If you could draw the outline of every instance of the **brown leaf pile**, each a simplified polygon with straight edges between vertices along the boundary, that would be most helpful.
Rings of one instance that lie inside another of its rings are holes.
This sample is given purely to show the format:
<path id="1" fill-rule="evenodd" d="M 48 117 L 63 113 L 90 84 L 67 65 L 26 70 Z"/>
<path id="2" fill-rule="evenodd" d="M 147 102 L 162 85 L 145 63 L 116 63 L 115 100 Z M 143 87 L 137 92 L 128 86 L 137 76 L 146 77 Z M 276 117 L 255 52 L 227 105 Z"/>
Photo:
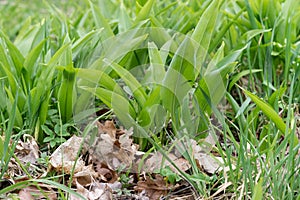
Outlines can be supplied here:
<path id="1" fill-rule="evenodd" d="M 127 183 L 131 189 L 131 199 L 149 200 L 156 199 L 165 196 L 179 187 L 168 183 L 167 178 L 155 173 L 167 167 L 177 174 L 179 170 L 185 172 L 191 168 L 190 163 L 182 156 L 188 151 L 194 158 L 199 168 L 209 173 L 213 173 L 221 167 L 221 163 L 210 154 L 210 152 L 215 144 L 215 140 L 209 137 L 203 142 L 204 146 L 200 146 L 195 140 L 188 139 L 184 142 L 174 141 L 173 149 L 167 152 L 168 160 L 159 152 L 146 154 L 138 150 L 138 145 L 134 144 L 132 137 L 133 131 L 129 130 L 117 129 L 112 121 L 107 121 L 103 124 L 98 121 L 97 126 L 98 131 L 95 137 L 88 136 L 84 138 L 80 137 L 74 135 L 56 149 L 50 157 L 50 166 L 47 171 L 54 171 L 58 174 L 63 175 L 65 181 L 76 189 L 77 193 L 90 200 L 99 199 L 107 200 L 114 199 L 124 199 L 124 194 L 116 194 L 122 190 L 124 181 L 120 178 L 122 173 L 130 172 L 130 183 Z M 39 148 L 35 140 L 30 135 L 25 137 L 16 147 L 16 155 L 23 164 L 30 163 L 34 167 L 39 157 Z M 56 187 L 43 184 L 38 184 L 26 187 L 17 192 L 20 198 L 25 199 L 39 198 L 44 195 L 47 195 L 49 199 L 57 199 Z M 9 166 L 11 177 L 20 176 L 24 176 L 24 172 L 14 159 L 12 159 Z M 75 200 L 79 198 L 71 194 L 70 199 Z M 35 178 L 40 178 L 43 174 L 38 174 Z M 62 177 L 58 181 L 63 184 Z M 45 170 L 44 175 L 48 175 Z M 177 165 L 176 169 L 173 165 Z M 72 179 L 68 178 L 72 175 Z"/>

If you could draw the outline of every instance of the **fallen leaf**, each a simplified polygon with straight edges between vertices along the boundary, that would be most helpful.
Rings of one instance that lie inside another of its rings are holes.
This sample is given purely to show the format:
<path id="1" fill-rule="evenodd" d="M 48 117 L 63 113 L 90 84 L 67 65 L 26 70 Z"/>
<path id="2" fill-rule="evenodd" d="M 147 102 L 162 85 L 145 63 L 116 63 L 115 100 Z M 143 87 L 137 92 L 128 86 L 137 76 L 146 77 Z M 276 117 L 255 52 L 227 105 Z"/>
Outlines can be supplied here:
<path id="1" fill-rule="evenodd" d="M 156 172 L 163 168 L 167 167 L 171 167 L 170 168 L 173 172 L 178 173 L 178 170 L 167 160 L 163 156 L 160 152 L 156 152 L 156 153 L 150 155 L 148 159 L 147 158 L 143 167 L 142 166 L 142 171 L 145 172 L 149 172 L 151 173 Z M 187 171 L 191 166 L 187 160 L 181 157 L 178 157 L 171 153 L 169 153 L 168 156 L 177 167 L 182 171 Z"/>
<path id="2" fill-rule="evenodd" d="M 118 180 L 118 176 L 116 172 L 116 171 L 109 169 L 106 165 L 99 163 L 98 162 L 95 168 L 95 170 L 101 178 L 101 180 L 102 180 L 109 183 L 113 183 Z"/>
<path id="3" fill-rule="evenodd" d="M 107 185 L 94 183 L 87 189 L 80 184 L 81 183 L 76 182 L 77 192 L 87 199 L 90 200 L 94 200 L 98 199 L 105 200 L 112 200 L 112 192 L 111 188 Z M 70 200 L 78 200 L 78 198 L 72 195 L 70 195 Z"/>
<path id="4" fill-rule="evenodd" d="M 41 199 L 48 198 L 46 199 L 52 200 L 56 200 L 57 198 L 57 196 L 55 192 L 51 188 L 49 189 L 43 187 L 41 190 L 34 186 L 28 186 L 20 190 L 18 194 L 20 199 L 24 200 Z"/>
<path id="5" fill-rule="evenodd" d="M 145 192 L 145 193 L 150 200 L 156 200 L 165 195 L 172 189 L 172 186 L 168 186 L 166 182 L 163 177 L 156 173 L 154 178 L 152 178 L 148 176 L 145 177 L 145 180 L 142 180 L 138 181 L 137 186 L 134 187 L 135 190 L 139 192 Z"/>
<path id="6" fill-rule="evenodd" d="M 72 170 L 76 160 L 78 151 L 79 151 L 81 142 L 82 142 L 82 138 L 81 138 L 74 135 L 72 137 L 58 147 L 53 153 L 50 157 L 50 164 L 58 171 L 64 171 L 64 173 L 69 174 L 70 174 Z M 83 168 L 85 164 L 81 157 L 79 157 L 76 163 L 75 170 L 74 168 L 74 173 L 76 173 L 83 170 Z"/>
<path id="7" fill-rule="evenodd" d="M 19 140 L 16 146 L 15 151 L 15 155 L 24 163 L 28 163 L 32 164 L 36 163 L 36 162 L 39 157 L 39 148 L 37 143 L 34 138 L 31 135 L 25 134 L 23 136 L 23 141 Z"/>
<path id="8" fill-rule="evenodd" d="M 127 170 L 131 168 L 135 153 L 138 147 L 132 143 L 131 135 L 133 134 L 132 130 L 126 131 L 127 130 L 116 129 L 112 121 L 106 121 L 104 125 L 98 122 L 98 134 L 95 138 L 95 141 L 90 141 L 92 137 L 87 137 L 85 140 L 85 144 L 93 144 L 87 147 L 86 147 L 89 154 L 91 156 L 94 163 L 99 163 L 107 165 L 109 169 L 114 170 L 114 171 L 121 168 Z"/>
<path id="9" fill-rule="evenodd" d="M 94 171 L 93 167 L 92 165 L 88 165 L 83 167 L 82 171 L 80 171 L 74 174 L 73 178 L 73 182 L 77 182 L 84 186 L 88 186 L 91 185 L 94 180 L 94 179 L 98 177 L 98 173 Z"/>

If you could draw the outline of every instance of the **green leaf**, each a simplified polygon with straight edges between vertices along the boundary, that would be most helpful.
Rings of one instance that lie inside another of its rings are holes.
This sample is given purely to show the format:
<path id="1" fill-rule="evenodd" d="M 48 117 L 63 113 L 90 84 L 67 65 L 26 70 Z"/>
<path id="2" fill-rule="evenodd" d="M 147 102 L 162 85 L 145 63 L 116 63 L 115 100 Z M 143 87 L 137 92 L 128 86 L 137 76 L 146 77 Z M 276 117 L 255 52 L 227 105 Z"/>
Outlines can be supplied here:
<path id="1" fill-rule="evenodd" d="M 0 35 L 5 41 L 6 42 L 9 53 L 10 56 L 13 62 L 14 66 L 14 68 L 16 69 L 18 76 L 19 74 L 20 76 L 24 61 L 24 57 L 23 56 L 18 49 L 7 37 L 4 33 L 0 32 Z"/>
<path id="2" fill-rule="evenodd" d="M 132 25 L 132 20 L 126 11 L 126 6 L 125 8 L 124 4 L 122 0 L 121 2 L 118 19 L 119 19 L 118 27 L 119 33 L 122 32 L 129 30 L 129 29 Z"/>
<path id="3" fill-rule="evenodd" d="M 49 127 L 45 125 L 41 125 L 42 130 L 47 134 L 47 135 L 52 136 L 54 135 L 54 132 L 48 128 Z M 52 138 L 53 137 L 51 137 L 51 138 Z"/>
<path id="4" fill-rule="evenodd" d="M 250 97 L 254 103 L 258 106 L 267 117 L 273 122 L 283 135 L 285 135 L 286 130 L 286 126 L 283 120 L 282 119 L 274 109 L 267 103 L 261 99 L 257 96 L 246 90 L 242 88 L 241 88 L 246 94 L 246 95 Z M 299 142 L 297 137 L 295 134 L 294 139 L 294 144 L 298 144 Z M 289 131 L 287 134 L 291 134 L 293 133 Z"/>
<path id="5" fill-rule="evenodd" d="M 91 88 L 82 86 L 80 88 L 90 92 L 95 95 L 105 104 L 110 108 L 112 108 L 114 112 L 123 125 L 127 128 L 128 128 L 132 127 L 132 119 L 134 122 L 136 117 L 136 113 L 128 98 L 126 98 L 112 91 L 103 88 L 97 87 L 99 88 Z"/>
<path id="6" fill-rule="evenodd" d="M 161 57 L 160 53 L 156 45 L 152 42 L 148 44 L 148 48 L 150 61 L 149 73 L 149 77 L 147 78 L 147 82 L 151 83 L 155 83 L 157 84 L 162 83 L 163 80 L 165 76 L 165 71 L 164 64 Z"/>
<path id="7" fill-rule="evenodd" d="M 85 45 L 87 45 L 87 43 L 96 37 L 99 37 L 100 33 L 104 30 L 102 29 L 96 31 L 94 30 L 91 31 L 85 35 L 81 37 L 75 42 L 72 45 L 72 56 L 75 57 L 78 55 L 84 46 Z"/>
<path id="8" fill-rule="evenodd" d="M 59 67 L 56 68 L 61 70 L 63 75 L 62 77 L 62 81 L 58 94 L 58 98 L 60 109 L 62 121 L 65 123 L 69 120 L 70 120 L 73 114 L 73 106 L 74 90 L 76 75 L 76 71 L 72 63 L 68 65 L 69 66 L 59 68 Z"/>
<path id="9" fill-rule="evenodd" d="M 150 14 L 152 7 L 155 2 L 155 0 L 148 0 L 147 2 L 142 8 L 139 12 L 135 20 L 135 23 L 139 23 L 137 22 L 147 19 Z"/>
<path id="10" fill-rule="evenodd" d="M 127 70 L 121 66 L 107 59 L 104 59 L 104 62 L 112 68 L 121 78 L 130 89 L 133 94 L 133 95 L 138 102 L 141 107 L 143 106 L 146 100 L 147 95 L 143 88 L 143 87 L 135 77 Z"/>
<path id="11" fill-rule="evenodd" d="M 42 52 L 42 50 L 47 40 L 45 40 L 47 39 L 43 40 L 33 49 L 32 49 L 26 57 L 24 63 L 24 67 L 27 73 L 26 80 L 26 81 L 28 84 L 34 82 L 32 81 L 36 74 L 35 67 L 39 64 L 38 61 L 39 61 L 38 58 L 41 54 Z"/>
<path id="12" fill-rule="evenodd" d="M 200 45 L 200 49 L 201 53 L 207 54 L 212 37 L 214 33 L 215 28 L 218 14 L 219 14 L 219 8 L 221 4 L 222 0 L 213 0 L 210 4 L 205 10 L 201 16 L 199 21 L 195 28 L 195 29 L 191 37 L 193 40 L 197 41 Z M 199 63 L 202 63 L 203 59 L 202 61 L 201 59 Z M 206 56 L 202 57 L 205 58 L 205 57 Z"/>
<path id="13" fill-rule="evenodd" d="M 262 186 L 263 182 L 263 179 L 260 179 L 259 181 L 254 187 L 253 195 L 251 199 L 254 200 L 259 200 L 263 199 L 263 184 Z"/>
<path id="14" fill-rule="evenodd" d="M 81 79 L 83 79 L 78 81 L 78 85 L 81 86 L 86 86 L 83 84 L 85 84 L 83 80 L 93 83 L 93 85 L 99 87 L 103 87 L 115 92 L 116 93 L 122 96 L 125 96 L 123 91 L 121 87 L 108 75 L 102 71 L 101 70 L 89 69 L 79 68 L 81 69 L 77 69 L 77 77 Z"/>
<path id="15" fill-rule="evenodd" d="M 234 76 L 233 77 L 231 81 L 230 80 L 229 88 L 228 90 L 230 91 L 237 81 L 241 79 L 240 78 L 249 74 L 260 72 L 263 70 L 259 69 L 254 69 L 252 70 L 245 70 L 239 73 Z"/>
<path id="16" fill-rule="evenodd" d="M 114 36 L 114 34 L 109 24 L 105 18 L 101 13 L 100 9 L 97 7 L 90 1 L 90 5 L 95 22 L 97 28 L 99 29 L 103 28 L 103 33 L 102 31 L 104 38 L 102 39 L 106 39 Z"/>
<path id="17" fill-rule="evenodd" d="M 160 88 L 158 85 L 150 94 L 147 98 L 147 100 L 143 106 L 142 105 L 142 109 L 140 112 L 138 116 L 138 120 L 141 126 L 146 127 L 144 126 L 150 125 L 150 122 L 154 122 L 154 116 L 155 114 L 160 115 L 161 118 L 165 117 L 161 114 L 163 113 L 158 113 L 156 112 L 158 108 L 157 107 L 159 104 L 160 106 Z M 161 122 L 164 123 L 164 121 Z M 157 128 L 159 128 L 158 126 Z"/>

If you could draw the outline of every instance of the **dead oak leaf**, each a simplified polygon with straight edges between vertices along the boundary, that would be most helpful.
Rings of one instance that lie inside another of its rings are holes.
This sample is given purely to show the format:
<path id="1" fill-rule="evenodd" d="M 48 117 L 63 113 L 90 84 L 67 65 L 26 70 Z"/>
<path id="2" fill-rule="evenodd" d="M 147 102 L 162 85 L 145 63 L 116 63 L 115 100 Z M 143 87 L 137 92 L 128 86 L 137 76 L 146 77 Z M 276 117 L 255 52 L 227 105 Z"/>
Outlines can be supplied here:
<path id="1" fill-rule="evenodd" d="M 156 200 L 161 198 L 159 197 L 165 196 L 172 188 L 172 186 L 168 185 L 167 184 L 163 177 L 158 174 L 155 174 L 155 177 L 153 178 L 147 176 L 146 175 L 145 180 L 138 181 L 137 186 L 134 187 L 135 190 L 139 192 L 143 192 L 144 191 L 149 199 L 152 200 Z"/>
<path id="2" fill-rule="evenodd" d="M 175 156 L 174 154 L 170 153 L 167 155 L 169 159 L 174 163 L 172 164 L 165 158 L 163 156 L 160 152 L 156 152 L 156 153 L 150 155 L 148 159 L 146 159 L 146 161 L 143 167 L 142 166 L 142 171 L 151 173 L 159 171 L 161 169 L 168 167 L 170 167 L 171 170 L 176 173 L 179 173 L 177 169 L 172 165 L 174 164 L 179 170 L 183 171 L 187 171 L 191 166 L 189 162 L 185 159 L 181 157 Z"/>
<path id="3" fill-rule="evenodd" d="M 110 170 L 116 170 L 122 168 L 129 169 L 134 159 L 135 152 L 137 151 L 137 146 L 132 143 L 131 135 L 134 133 L 131 130 L 129 131 L 118 129 L 116 129 L 112 121 L 106 121 L 104 125 L 99 123 L 98 124 L 98 136 L 96 137 L 94 142 L 89 141 L 90 138 L 85 139 L 85 143 L 90 144 L 94 144 L 87 147 L 89 154 L 92 158 L 94 163 L 100 162 L 99 163 L 107 165 Z"/>
<path id="4" fill-rule="evenodd" d="M 53 189 L 51 188 L 46 188 L 41 186 L 43 185 L 40 185 L 41 189 L 39 189 L 35 186 L 28 186 L 24 188 L 21 189 L 18 194 L 19 198 L 23 200 L 41 199 L 47 198 L 47 199 L 51 200 L 55 200 L 57 199 L 57 195 Z"/>
<path id="5" fill-rule="evenodd" d="M 81 138 L 74 135 L 58 147 L 53 153 L 50 157 L 50 163 L 52 167 L 53 167 L 58 171 L 64 171 L 64 173 L 69 174 L 71 173 L 74 165 L 75 165 L 74 173 L 76 173 L 82 170 L 85 164 L 81 157 L 76 161 L 78 150 L 79 152 L 81 141 L 82 143 L 82 138 Z"/>
<path id="6" fill-rule="evenodd" d="M 16 146 L 15 151 L 15 155 L 24 163 L 29 163 L 33 164 L 36 163 L 36 162 L 39 157 L 39 148 L 37 143 L 34 138 L 31 135 L 25 134 L 23 136 L 23 141 L 21 140 L 19 140 Z"/>
<path id="7" fill-rule="evenodd" d="M 99 200 L 97 199 L 106 200 L 112 200 L 112 190 L 108 185 L 104 184 L 99 184 L 95 183 L 90 186 L 89 189 L 87 189 L 78 182 L 76 182 L 76 184 L 77 192 L 88 200 Z M 70 200 L 78 200 L 78 198 L 72 195 L 70 195 Z"/>

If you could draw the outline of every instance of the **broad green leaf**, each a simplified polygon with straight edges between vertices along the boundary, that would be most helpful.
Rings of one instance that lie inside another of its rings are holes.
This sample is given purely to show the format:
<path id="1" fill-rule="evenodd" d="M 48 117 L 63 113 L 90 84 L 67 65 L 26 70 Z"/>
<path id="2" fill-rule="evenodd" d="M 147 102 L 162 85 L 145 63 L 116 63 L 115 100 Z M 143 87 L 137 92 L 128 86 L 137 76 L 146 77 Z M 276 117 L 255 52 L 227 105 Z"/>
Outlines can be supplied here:
<path id="1" fill-rule="evenodd" d="M 263 182 L 263 181 L 262 177 L 256 185 L 255 185 L 252 198 L 250 199 L 255 200 L 259 200 L 263 199 L 263 184 L 262 186 Z"/>
<path id="2" fill-rule="evenodd" d="M 9 66 L 5 66 L 0 60 L 1 71 L 2 70 L 8 81 L 8 84 L 10 88 L 11 92 L 13 92 L 15 94 L 17 90 L 19 87 L 19 86 L 14 77 L 14 75 L 13 75 L 11 70 L 9 70 Z"/>
<path id="3" fill-rule="evenodd" d="M 7 103 L 7 110 L 9 110 L 9 115 L 14 118 L 15 125 L 20 128 L 23 126 L 23 118 L 21 114 L 20 110 L 17 105 L 15 109 L 14 106 L 15 102 L 18 102 L 19 98 L 18 92 L 15 94 L 16 96 L 13 95 L 10 90 L 6 87 L 5 86 L 5 90 L 9 100 Z M 14 109 L 16 111 L 12 112 L 10 112 Z"/>
<path id="4" fill-rule="evenodd" d="M 127 128 L 133 127 L 132 126 L 132 119 L 136 119 L 136 114 L 135 110 L 131 104 L 129 99 L 122 96 L 112 91 L 102 88 L 97 87 L 99 88 L 79 87 L 81 88 L 92 93 L 97 96 L 100 100 L 110 108 L 112 108 L 114 112 L 123 125 Z"/>
<path id="5" fill-rule="evenodd" d="M 36 34 L 35 35 L 33 40 L 31 44 L 31 48 L 29 49 L 33 49 L 36 45 L 40 44 L 43 40 L 47 40 L 48 36 L 49 38 L 50 33 L 50 29 L 49 25 L 48 20 L 43 20 L 41 23 L 41 24 Z"/>
<path id="6" fill-rule="evenodd" d="M 38 59 L 42 52 L 42 50 L 46 42 L 46 40 L 42 40 L 34 49 L 32 49 L 26 57 L 24 63 L 24 67 L 27 73 L 26 80 L 27 84 L 31 85 L 33 81 L 32 80 L 36 75 L 36 67 L 39 63 L 38 64 L 39 60 Z"/>
<path id="7" fill-rule="evenodd" d="M 147 99 L 144 105 L 143 105 L 141 110 L 138 116 L 139 124 L 143 127 L 150 124 L 151 121 L 154 120 L 153 116 L 155 115 L 152 113 L 157 113 L 153 111 L 153 108 L 160 104 L 160 86 L 156 87 L 155 88 L 150 94 L 147 98 Z M 162 115 L 161 117 L 163 117 Z"/>
<path id="8" fill-rule="evenodd" d="M 132 20 L 128 14 L 124 5 L 123 1 L 122 1 L 119 9 L 120 9 L 118 18 L 119 24 L 118 22 L 118 27 L 119 33 L 122 32 L 129 30 L 129 29 L 132 25 Z"/>
<path id="9" fill-rule="evenodd" d="M 199 21 L 191 37 L 192 40 L 194 40 L 198 42 L 200 47 L 198 57 L 200 57 L 199 63 L 203 63 L 204 60 L 209 48 L 215 28 L 218 14 L 219 14 L 219 8 L 221 4 L 222 0 L 213 0 L 210 4 L 205 10 L 201 16 Z M 197 71 L 200 71 L 199 67 L 198 67 Z M 205 55 L 203 57 L 202 53 L 203 54 Z"/>
<path id="10" fill-rule="evenodd" d="M 3 67 L 4 69 L 4 67 L 9 68 L 11 68 L 11 70 L 15 71 L 13 66 L 12 65 L 9 60 L 9 55 L 7 53 L 6 46 L 2 38 L 0 36 L 0 63 L 2 63 Z M 1 71 L 2 65 L 0 69 L 1 70 L 0 72 L 2 71 L 2 69 Z"/>
<path id="11" fill-rule="evenodd" d="M 51 58 L 47 64 L 48 71 L 47 72 L 51 71 L 55 68 L 52 68 L 59 63 L 58 62 L 61 58 L 62 55 L 66 53 L 67 49 L 69 48 L 71 44 L 69 43 L 66 44 L 60 47 L 58 51 L 56 52 L 55 53 Z"/>
<path id="12" fill-rule="evenodd" d="M 133 95 L 138 102 L 141 107 L 143 106 L 146 100 L 147 95 L 146 94 L 143 87 L 135 77 L 128 71 L 121 66 L 116 63 L 109 61 L 111 60 L 105 59 L 104 62 L 106 62 L 120 77 L 130 89 L 133 94 Z"/>
<path id="13" fill-rule="evenodd" d="M 115 36 L 114 38 L 110 38 L 101 43 L 101 55 L 96 56 L 100 58 L 93 62 L 93 64 L 88 68 L 93 69 L 98 69 L 108 74 L 112 71 L 112 68 L 108 66 L 107 65 L 104 61 L 104 58 L 106 58 L 117 63 L 118 63 L 123 59 L 125 54 L 132 53 L 135 49 L 140 49 L 143 43 L 147 39 L 148 35 L 139 32 L 139 29 L 135 29 L 128 31 Z"/>
<path id="14" fill-rule="evenodd" d="M 197 75 L 200 71 L 200 67 L 202 66 L 203 62 L 201 62 L 202 56 L 206 57 L 206 54 L 200 55 L 201 59 L 197 56 L 199 51 L 200 51 L 201 47 L 198 42 L 192 40 L 189 36 L 185 36 L 183 41 L 181 43 L 176 51 L 174 56 L 170 64 L 169 70 L 167 71 L 166 75 L 166 79 L 171 78 L 168 74 L 170 70 L 175 70 L 177 71 L 189 81 L 194 81 Z"/>
<path id="15" fill-rule="evenodd" d="M 229 86 L 228 87 L 229 89 L 228 90 L 230 91 L 237 81 L 244 76 L 248 75 L 249 74 L 260 72 L 263 70 L 260 69 L 255 69 L 251 70 L 245 70 L 235 75 L 230 82 Z"/>
<path id="16" fill-rule="evenodd" d="M 85 45 L 94 38 L 97 37 L 99 37 L 100 33 L 104 30 L 102 29 L 96 31 L 94 30 L 93 30 L 88 33 L 84 36 L 80 37 L 77 41 L 72 44 L 72 56 L 75 57 L 76 57 L 77 53 L 78 55 L 79 53 L 82 49 L 84 45 Z"/>
<path id="17" fill-rule="evenodd" d="M 195 92 L 200 108 L 203 112 L 211 113 L 211 106 L 218 104 L 225 94 L 226 90 L 227 82 L 227 76 L 233 69 L 236 64 L 234 61 L 239 57 L 245 47 L 241 49 L 232 52 L 223 58 L 224 45 L 222 45 L 217 52 L 210 62 L 206 71 L 199 83 L 199 85 Z"/>
<path id="18" fill-rule="evenodd" d="M 162 102 L 164 106 L 171 114 L 174 118 L 179 119 L 181 118 L 179 116 L 175 116 L 175 112 L 176 113 L 178 114 L 178 110 L 182 104 L 184 98 L 188 95 L 188 91 L 190 91 L 192 87 L 185 77 L 176 70 L 171 69 L 170 67 L 169 69 L 162 84 L 161 92 L 161 96 Z"/>
<path id="19" fill-rule="evenodd" d="M 147 2 L 142 8 L 139 12 L 135 20 L 135 23 L 139 23 L 137 22 L 147 19 L 150 14 L 152 7 L 155 2 L 155 0 L 148 0 Z"/>
<path id="20" fill-rule="evenodd" d="M 106 39 L 114 36 L 114 34 L 109 24 L 105 18 L 101 13 L 99 8 L 96 6 L 90 1 L 90 5 L 95 22 L 97 28 L 99 29 L 103 28 L 103 33 L 102 31 L 104 38 L 102 39 Z"/>
<path id="21" fill-rule="evenodd" d="M 77 77 L 82 79 L 83 80 L 93 83 L 95 87 L 103 87 L 109 90 L 113 91 L 118 94 L 125 97 L 125 95 L 121 87 L 108 75 L 100 70 L 89 69 L 79 68 L 81 69 L 77 69 Z M 79 80 L 78 83 L 79 86 L 85 86 L 83 81 Z"/>
<path id="22" fill-rule="evenodd" d="M 255 30 L 250 30 L 245 33 L 241 36 L 241 41 L 245 43 L 249 42 L 250 40 L 256 36 L 261 34 L 264 33 L 269 32 L 272 30 L 270 29 L 253 29 Z"/>
<path id="23" fill-rule="evenodd" d="M 280 98 L 283 96 L 287 88 L 286 86 L 282 86 L 277 90 L 269 97 L 268 102 L 269 104 L 273 106 L 279 99 Z"/>
<path id="24" fill-rule="evenodd" d="M 45 94 L 41 100 L 42 103 L 41 104 L 39 110 L 39 122 L 42 126 L 46 121 L 46 117 L 47 119 L 48 113 L 49 105 L 52 92 L 49 90 L 45 92 Z"/>
<path id="25" fill-rule="evenodd" d="M 9 53 L 10 56 L 13 62 L 14 66 L 13 66 L 17 72 L 17 74 L 18 76 L 19 74 L 20 76 L 24 61 L 24 57 L 23 56 L 18 49 L 7 37 L 4 33 L 0 32 L 1 38 L 3 38 L 4 39 L 8 49 Z"/>
<path id="26" fill-rule="evenodd" d="M 38 26 L 33 26 L 31 25 L 32 21 L 32 17 L 28 17 L 20 29 L 19 32 L 14 41 L 14 43 L 16 46 L 24 56 L 28 53 L 35 35 L 38 29 Z"/>
<path id="27" fill-rule="evenodd" d="M 60 109 L 62 121 L 65 123 L 68 122 L 71 118 L 73 114 L 74 89 L 76 76 L 76 71 L 72 64 L 67 65 L 69 66 L 63 67 L 58 67 L 56 68 L 62 71 L 62 82 L 59 88 L 58 94 L 58 98 Z"/>
<path id="28" fill-rule="evenodd" d="M 249 96 L 252 100 L 272 122 L 273 122 L 283 135 L 285 135 L 286 127 L 285 123 L 275 110 L 267 103 L 261 99 L 257 96 L 246 90 L 242 88 L 242 90 L 247 94 L 245 95 Z M 297 137 L 295 134 L 294 139 L 294 144 L 298 144 L 299 142 Z M 290 130 L 288 134 L 292 134 L 290 132 Z"/>
<path id="29" fill-rule="evenodd" d="M 156 18 L 151 16 L 150 18 L 151 24 L 151 28 L 149 31 L 149 38 L 157 45 L 160 50 L 162 46 L 169 41 L 173 40 L 170 32 L 172 32 L 164 27 Z M 177 49 L 179 47 L 175 46 L 175 42 L 174 41 L 172 42 L 173 48 L 173 49 Z"/>
<path id="30" fill-rule="evenodd" d="M 150 60 L 150 64 L 148 78 L 145 79 L 147 79 L 146 82 L 153 83 L 157 83 L 155 84 L 162 83 L 162 82 L 165 76 L 165 67 L 163 62 L 159 51 L 157 47 L 154 43 L 149 43 L 148 46 L 149 56 Z"/>
<path id="31" fill-rule="evenodd" d="M 4 152 L 5 147 L 4 146 L 4 142 L 2 137 L 0 137 L 0 158 L 1 160 L 6 162 L 8 161 L 10 157 L 9 156 L 9 150 L 6 150 L 6 152 Z M 10 149 L 8 148 L 6 147 L 6 149 Z"/>
<path id="32" fill-rule="evenodd" d="M 14 71 L 12 69 L 11 71 L 9 67 L 10 66 L 4 67 L 0 60 L 0 65 L 6 76 L 8 81 L 8 86 L 6 87 L 5 88 L 7 94 L 12 104 L 12 102 L 16 99 L 14 98 L 18 98 L 18 110 L 22 110 L 23 111 L 24 106 L 26 102 L 26 97 L 20 85 L 17 81 L 17 75 L 14 76 L 12 72 Z M 18 92 L 18 97 L 16 97 L 16 95 Z M 17 121 L 20 122 L 19 117 Z"/>

